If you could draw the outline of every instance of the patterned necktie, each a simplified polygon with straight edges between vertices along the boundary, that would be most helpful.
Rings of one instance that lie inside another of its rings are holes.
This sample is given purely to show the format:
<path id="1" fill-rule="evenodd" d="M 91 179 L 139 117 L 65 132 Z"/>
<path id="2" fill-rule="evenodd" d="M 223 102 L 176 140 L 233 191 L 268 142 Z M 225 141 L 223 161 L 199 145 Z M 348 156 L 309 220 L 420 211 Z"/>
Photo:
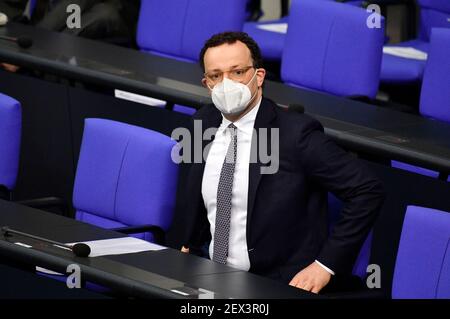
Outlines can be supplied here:
<path id="1" fill-rule="evenodd" d="M 237 150 L 237 133 L 235 124 L 230 124 L 228 127 L 231 133 L 231 139 L 221 171 L 217 191 L 217 201 L 213 254 L 213 261 L 224 264 L 226 264 L 228 253 L 229 236 L 232 201 L 232 192 L 234 175 Z"/>

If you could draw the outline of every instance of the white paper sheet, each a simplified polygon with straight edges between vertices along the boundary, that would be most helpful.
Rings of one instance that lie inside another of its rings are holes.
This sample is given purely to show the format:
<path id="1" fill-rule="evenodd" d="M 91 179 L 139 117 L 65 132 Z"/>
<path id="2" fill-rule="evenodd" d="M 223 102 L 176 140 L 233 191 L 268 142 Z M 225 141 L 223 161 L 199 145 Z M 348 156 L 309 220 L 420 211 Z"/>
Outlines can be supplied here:
<path id="1" fill-rule="evenodd" d="M 95 257 L 107 255 L 116 255 L 123 254 L 140 252 L 145 251 L 156 251 L 168 248 L 163 246 L 162 246 L 139 239 L 132 237 L 126 237 L 122 238 L 110 239 L 82 242 L 88 245 L 91 249 L 90 257 Z"/>
<path id="2" fill-rule="evenodd" d="M 122 238 L 111 239 L 91 241 L 82 242 L 89 246 L 91 250 L 89 257 L 96 257 L 108 255 L 117 255 L 121 254 L 134 253 L 146 251 L 157 251 L 167 249 L 166 247 L 152 243 L 139 239 L 132 237 L 126 237 Z M 40 267 L 36 267 L 36 271 L 52 275 L 62 275 L 62 274 Z M 68 245 L 74 244 L 73 242 Z"/>
<path id="3" fill-rule="evenodd" d="M 137 94 L 129 92 L 116 89 L 115 90 L 115 97 L 121 99 L 130 101 L 146 105 L 160 107 L 165 107 L 167 103 L 166 101 L 150 97 Z"/>
<path id="4" fill-rule="evenodd" d="M 427 60 L 427 53 L 423 51 L 416 49 L 412 47 L 402 47 L 390 46 L 387 46 L 383 47 L 383 53 L 384 53 L 404 58 L 411 59 L 420 60 L 424 61 Z"/>
<path id="5" fill-rule="evenodd" d="M 267 31 L 280 33 L 285 34 L 287 33 L 288 23 L 274 23 L 270 24 L 265 24 L 257 25 L 257 28 L 259 28 Z"/>

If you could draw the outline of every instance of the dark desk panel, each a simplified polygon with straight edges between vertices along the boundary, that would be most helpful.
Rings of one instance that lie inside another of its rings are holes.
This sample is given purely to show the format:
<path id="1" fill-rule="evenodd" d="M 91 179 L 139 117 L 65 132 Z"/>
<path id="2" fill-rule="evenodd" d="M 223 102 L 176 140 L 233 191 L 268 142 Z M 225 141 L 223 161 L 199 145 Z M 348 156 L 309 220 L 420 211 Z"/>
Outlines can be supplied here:
<path id="1" fill-rule="evenodd" d="M 111 288 L 125 295 L 146 298 L 150 297 L 177 298 L 308 298 L 317 296 L 274 281 L 191 255 L 171 249 L 113 256 L 106 256 L 91 258 L 82 258 L 74 256 L 72 252 L 50 245 L 40 243 L 28 238 L 16 235 L 6 239 L 0 237 L 0 261 L 11 263 L 19 263 L 30 266 L 36 265 L 64 273 L 69 264 L 79 264 L 81 271 L 82 279 L 94 282 Z M 0 225 L 63 242 L 123 237 L 123 235 L 59 216 L 0 200 Z M 18 242 L 33 246 L 33 248 L 26 248 L 16 244 Z"/>
<path id="2" fill-rule="evenodd" d="M 3 41 L 0 45 L 0 59 L 9 62 L 57 74 L 61 76 L 100 85 L 104 87 L 116 88 L 197 107 L 211 101 L 207 92 L 199 83 L 203 73 L 197 64 L 176 61 L 98 42 L 10 23 L 7 27 L 0 29 L 0 35 L 28 35 L 34 39 L 34 46 L 28 50 L 20 49 L 14 44 Z M 307 113 L 317 117 L 324 125 L 328 134 L 341 144 L 355 151 L 373 154 L 389 159 L 396 159 L 448 173 L 450 169 L 450 125 L 448 124 L 390 110 L 351 100 L 293 87 L 266 80 L 265 95 L 281 105 L 299 103 L 304 105 Z"/>
<path id="3" fill-rule="evenodd" d="M 65 282 L 59 282 L 52 279 L 37 275 L 11 266 L 0 264 L 0 299 L 60 299 L 111 299 L 104 295 L 83 289 L 68 289 Z"/>

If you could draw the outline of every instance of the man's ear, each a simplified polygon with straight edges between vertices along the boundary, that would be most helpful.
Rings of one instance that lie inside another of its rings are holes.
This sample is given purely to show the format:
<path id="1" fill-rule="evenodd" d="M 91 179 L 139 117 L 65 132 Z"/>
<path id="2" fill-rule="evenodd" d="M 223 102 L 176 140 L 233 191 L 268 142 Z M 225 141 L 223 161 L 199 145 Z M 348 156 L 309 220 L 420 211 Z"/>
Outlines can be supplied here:
<path id="1" fill-rule="evenodd" d="M 256 74 L 258 87 L 261 87 L 263 84 L 266 74 L 266 70 L 262 68 L 259 68 L 257 71 L 257 76 Z"/>
<path id="2" fill-rule="evenodd" d="M 201 82 L 204 87 L 208 89 L 209 89 L 209 88 L 206 81 L 207 81 L 206 78 L 202 78 Z"/>

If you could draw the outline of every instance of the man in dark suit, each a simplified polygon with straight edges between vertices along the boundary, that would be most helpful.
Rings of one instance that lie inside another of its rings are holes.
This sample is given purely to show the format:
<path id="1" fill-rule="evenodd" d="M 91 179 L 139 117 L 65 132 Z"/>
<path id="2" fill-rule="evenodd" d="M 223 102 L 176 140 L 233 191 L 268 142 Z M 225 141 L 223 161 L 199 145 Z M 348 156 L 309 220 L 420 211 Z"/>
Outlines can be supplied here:
<path id="1" fill-rule="evenodd" d="M 324 134 L 320 123 L 307 115 L 287 111 L 263 96 L 263 85 L 265 74 L 258 45 L 246 34 L 241 32 L 229 32 L 216 35 L 207 41 L 200 55 L 200 62 L 205 72 L 203 83 L 210 90 L 214 104 L 205 106 L 193 116 L 193 120 L 201 124 L 203 132 L 213 127 L 218 129 L 208 145 L 204 160 L 189 164 L 186 181 L 178 195 L 178 207 L 182 209 L 185 216 L 186 235 L 182 251 L 199 254 L 203 252 L 215 261 L 288 283 L 293 286 L 317 293 L 328 284 L 333 275 L 348 274 L 375 220 L 384 198 L 383 188 L 379 180 L 358 160 L 340 148 Z M 345 203 L 340 218 L 328 235 L 327 191 L 332 192 Z M 266 149 L 271 156 L 271 163 L 262 159 L 257 148 Z M 204 149 L 208 141 L 203 140 Z"/>

